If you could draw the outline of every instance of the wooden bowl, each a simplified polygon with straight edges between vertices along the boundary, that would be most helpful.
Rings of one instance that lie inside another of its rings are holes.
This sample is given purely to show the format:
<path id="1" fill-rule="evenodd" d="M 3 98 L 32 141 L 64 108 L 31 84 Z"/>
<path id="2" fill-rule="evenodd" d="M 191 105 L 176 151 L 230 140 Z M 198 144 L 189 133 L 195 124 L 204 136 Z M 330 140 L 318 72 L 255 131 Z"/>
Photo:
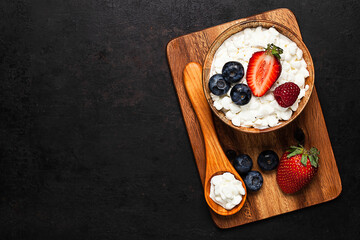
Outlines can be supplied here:
<path id="1" fill-rule="evenodd" d="M 259 133 L 270 132 L 282 128 L 294 120 L 302 111 L 306 105 L 311 95 L 314 85 L 314 68 L 311 56 L 307 48 L 301 39 L 296 34 L 286 27 L 278 23 L 267 20 L 250 20 L 232 26 L 220 34 L 212 44 L 205 58 L 203 66 L 202 79 L 203 89 L 206 98 L 214 114 L 222 120 L 226 124 L 236 130 L 248 133 Z M 212 97 L 211 99 L 208 83 L 210 76 L 211 67 L 214 56 L 217 50 L 227 38 L 247 28 L 255 28 L 259 26 L 266 28 L 273 27 L 280 33 L 287 37 L 292 41 L 296 43 L 299 48 L 303 51 L 303 57 L 307 65 L 307 69 L 310 75 L 305 80 L 305 85 L 309 85 L 309 88 L 306 92 L 304 97 L 300 100 L 298 108 L 292 115 L 290 119 L 285 121 L 281 120 L 279 125 L 263 129 L 258 129 L 251 127 L 238 127 L 232 124 L 230 120 L 226 118 L 224 113 L 218 110 L 214 107 Z"/>

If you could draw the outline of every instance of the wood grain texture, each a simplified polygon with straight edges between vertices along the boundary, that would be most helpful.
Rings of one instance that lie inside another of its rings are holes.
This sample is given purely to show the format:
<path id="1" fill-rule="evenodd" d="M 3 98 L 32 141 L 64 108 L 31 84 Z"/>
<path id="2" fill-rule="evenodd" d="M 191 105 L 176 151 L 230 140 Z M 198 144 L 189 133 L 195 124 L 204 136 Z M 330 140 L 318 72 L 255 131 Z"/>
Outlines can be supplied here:
<path id="1" fill-rule="evenodd" d="M 241 181 L 244 188 L 246 188 L 243 180 L 228 160 L 218 139 L 212 117 L 212 113 L 203 91 L 201 77 L 202 79 L 202 68 L 200 64 L 191 62 L 184 68 L 184 82 L 186 90 L 200 124 L 203 135 L 203 139 L 205 144 L 206 160 L 206 168 L 204 192 L 205 199 L 211 209 L 219 215 L 228 216 L 237 213 L 243 206 L 246 199 L 247 193 L 246 191 L 241 203 L 230 210 L 227 210 L 214 202 L 210 197 L 211 180 L 213 176 L 229 172 L 233 174 L 235 178 Z"/>
<path id="2" fill-rule="evenodd" d="M 211 211 L 212 218 L 217 226 L 221 228 L 228 228 L 237 226 L 267 218 L 331 200 L 337 197 L 342 190 L 341 181 L 322 112 L 317 93 L 315 87 L 306 107 L 296 120 L 283 128 L 269 133 L 251 134 L 236 131 L 217 118 L 214 118 L 215 127 L 224 151 L 233 149 L 240 153 L 246 153 L 253 159 L 255 171 L 259 169 L 256 162 L 258 156 L 261 151 L 268 149 L 272 149 L 280 156 L 287 147 L 297 143 L 294 137 L 295 130 L 299 128 L 305 133 L 305 148 L 316 146 L 320 151 L 319 171 L 312 183 L 294 195 L 286 195 L 282 193 L 276 182 L 276 172 L 263 173 L 264 181 L 262 189 L 256 193 L 249 193 L 243 207 L 238 213 L 231 216 L 221 216 Z M 185 90 L 182 73 L 186 65 L 190 62 L 196 62 L 203 64 L 204 58 L 209 48 L 218 35 L 227 28 L 239 22 L 251 19 L 265 19 L 275 21 L 288 27 L 301 38 L 301 34 L 294 14 L 289 9 L 278 9 L 250 17 L 241 19 L 179 37 L 169 42 L 167 48 L 167 56 L 174 83 L 193 151 L 196 163 L 203 186 L 205 177 L 205 147 L 200 126 Z"/>

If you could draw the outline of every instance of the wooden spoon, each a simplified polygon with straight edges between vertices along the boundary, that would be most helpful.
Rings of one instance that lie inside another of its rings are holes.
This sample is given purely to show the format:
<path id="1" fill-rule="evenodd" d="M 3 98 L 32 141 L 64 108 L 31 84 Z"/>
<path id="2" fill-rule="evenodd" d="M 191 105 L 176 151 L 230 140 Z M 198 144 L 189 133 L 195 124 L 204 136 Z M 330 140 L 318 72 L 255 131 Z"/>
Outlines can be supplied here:
<path id="1" fill-rule="evenodd" d="M 246 199 L 247 193 L 245 185 L 242 179 L 230 163 L 222 149 L 217 136 L 213 122 L 211 111 L 203 91 L 201 78 L 202 76 L 202 68 L 200 64 L 192 62 L 185 67 L 183 74 L 185 87 L 194 110 L 198 118 L 202 131 L 204 139 L 206 156 L 206 168 L 204 192 L 206 201 L 211 209 L 217 214 L 226 216 L 234 214 L 242 208 Z M 213 176 L 224 173 L 225 172 L 229 172 L 233 174 L 235 178 L 241 181 L 243 186 L 245 189 L 245 194 L 240 204 L 236 206 L 231 210 L 227 210 L 213 201 L 210 197 L 210 188 L 211 184 L 210 181 Z"/>

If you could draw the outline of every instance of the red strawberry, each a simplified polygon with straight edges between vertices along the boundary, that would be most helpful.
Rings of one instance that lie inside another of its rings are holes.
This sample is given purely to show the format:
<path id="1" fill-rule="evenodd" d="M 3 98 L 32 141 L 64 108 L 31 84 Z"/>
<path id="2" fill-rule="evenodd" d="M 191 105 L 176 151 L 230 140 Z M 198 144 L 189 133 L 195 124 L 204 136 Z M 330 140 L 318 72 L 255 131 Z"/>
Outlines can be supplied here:
<path id="1" fill-rule="evenodd" d="M 297 192 L 310 182 L 312 178 L 316 175 L 318 168 L 318 156 L 319 152 L 314 146 L 308 153 L 302 146 L 298 147 L 293 146 L 284 153 L 280 160 L 279 166 L 277 170 L 277 174 L 276 178 L 279 186 L 283 192 L 289 194 Z"/>
<path id="2" fill-rule="evenodd" d="M 255 52 L 250 59 L 247 70 L 246 77 L 247 83 L 251 90 L 254 96 L 260 97 L 264 95 L 271 87 L 278 78 L 280 76 L 282 68 L 280 62 L 280 54 L 284 51 L 278 47 L 273 44 L 268 44 L 267 48 L 263 51 Z"/>
<path id="3" fill-rule="evenodd" d="M 300 92 L 300 89 L 297 84 L 291 82 L 287 82 L 277 87 L 274 92 L 274 96 L 276 100 L 280 106 L 286 108 L 292 106 L 295 102 Z"/>

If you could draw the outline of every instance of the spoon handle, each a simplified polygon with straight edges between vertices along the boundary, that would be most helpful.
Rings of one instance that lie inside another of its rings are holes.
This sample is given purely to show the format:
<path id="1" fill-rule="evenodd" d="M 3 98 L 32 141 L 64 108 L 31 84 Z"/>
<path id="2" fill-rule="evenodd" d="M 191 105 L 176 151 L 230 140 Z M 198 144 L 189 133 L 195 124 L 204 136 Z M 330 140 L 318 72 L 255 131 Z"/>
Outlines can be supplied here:
<path id="1" fill-rule="evenodd" d="M 219 150 L 217 149 L 222 149 L 217 137 L 215 129 L 212 118 L 211 110 L 205 97 L 203 92 L 201 79 L 202 73 L 202 68 L 200 64 L 194 62 L 190 62 L 185 68 L 183 74 L 184 82 L 186 90 L 195 112 L 198 118 L 203 134 L 205 144 L 206 154 L 215 154 L 211 152 Z"/>

